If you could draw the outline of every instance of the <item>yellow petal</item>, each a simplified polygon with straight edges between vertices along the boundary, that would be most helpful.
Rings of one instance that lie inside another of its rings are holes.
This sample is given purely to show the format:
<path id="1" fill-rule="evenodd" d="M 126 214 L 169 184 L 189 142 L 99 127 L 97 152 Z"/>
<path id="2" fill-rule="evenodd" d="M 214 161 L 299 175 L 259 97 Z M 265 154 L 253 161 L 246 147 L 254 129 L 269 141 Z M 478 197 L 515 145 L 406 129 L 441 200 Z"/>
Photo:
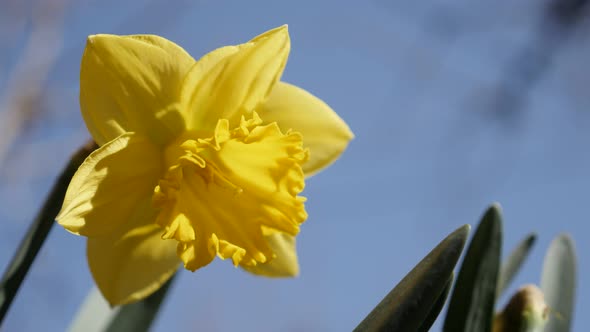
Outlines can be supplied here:
<path id="1" fill-rule="evenodd" d="M 97 286 L 107 301 L 112 305 L 126 304 L 140 300 L 148 296 L 157 290 L 172 276 L 179 266 L 180 262 L 176 254 L 176 245 L 175 241 L 161 239 L 162 228 L 152 222 L 155 218 L 154 210 L 150 208 L 150 200 L 148 199 L 142 204 L 144 213 L 136 216 L 125 229 L 120 230 L 108 237 L 88 238 L 87 253 L 89 267 Z"/>
<path id="2" fill-rule="evenodd" d="M 200 60 L 190 71 L 183 86 L 181 96 L 183 105 L 192 116 L 188 121 L 187 127 L 191 130 L 213 130 L 219 119 L 223 118 L 230 120 L 230 127 L 238 126 L 240 116 L 245 115 L 250 118 L 252 111 L 267 97 L 275 83 L 280 79 L 287 60 L 290 48 L 290 40 L 286 25 L 267 32 L 242 45 L 224 48 L 213 56 L 209 55 Z"/>
<path id="3" fill-rule="evenodd" d="M 127 133 L 107 143 L 91 154 L 77 170 L 67 190 L 62 208 L 57 218 L 58 223 L 73 233 L 86 236 L 99 236 L 107 234 L 124 225 L 137 213 L 138 203 L 151 196 L 162 171 L 160 150 L 145 137 L 131 133 Z"/>
<path id="4" fill-rule="evenodd" d="M 80 102 L 83 117 L 90 132 L 97 144 L 102 145 L 126 132 L 134 132 L 148 136 L 157 142 L 164 143 L 184 128 L 184 121 L 178 109 L 179 92 L 184 77 L 195 62 L 193 58 L 179 46 L 161 37 L 150 35 L 124 36 L 103 35 L 89 36 L 82 60 L 80 78 Z"/>
<path id="5" fill-rule="evenodd" d="M 274 253 L 275 257 L 267 263 L 260 263 L 254 266 L 241 266 L 247 271 L 254 274 L 270 277 L 293 277 L 299 275 L 299 266 L 296 251 L 295 237 L 288 234 L 277 232 L 272 232 L 274 233 L 264 236 L 271 249 Z"/>
<path id="6" fill-rule="evenodd" d="M 354 136 L 345 122 L 324 102 L 303 89 L 280 81 L 275 86 L 267 100 L 257 111 L 261 118 L 267 123 L 276 121 L 282 130 L 292 129 L 301 133 L 304 140 L 304 146 L 310 149 L 309 160 L 301 166 L 308 177 L 334 162 L 346 148 L 349 142 Z"/>

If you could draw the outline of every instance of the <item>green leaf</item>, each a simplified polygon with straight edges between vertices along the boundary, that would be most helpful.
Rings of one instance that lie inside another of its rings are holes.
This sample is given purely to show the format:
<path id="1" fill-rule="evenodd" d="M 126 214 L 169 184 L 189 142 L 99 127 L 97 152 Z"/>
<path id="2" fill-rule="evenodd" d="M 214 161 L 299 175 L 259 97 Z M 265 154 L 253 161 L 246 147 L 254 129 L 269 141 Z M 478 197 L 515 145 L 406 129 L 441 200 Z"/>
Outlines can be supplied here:
<path id="1" fill-rule="evenodd" d="M 571 323 L 573 317 L 576 283 L 576 257 L 573 242 L 569 235 L 563 234 L 555 238 L 552 242 L 546 254 L 544 262 L 541 280 L 541 288 L 545 296 L 545 301 L 554 314 L 550 315 L 549 321 L 545 328 L 544 332 L 566 332 L 570 331 Z"/>
<path id="2" fill-rule="evenodd" d="M 454 280 L 454 273 L 452 273 L 448 281 L 441 294 L 434 304 L 428 315 L 424 320 L 417 331 L 420 332 L 428 332 L 433 324 L 436 320 L 445 304 Z"/>
<path id="3" fill-rule="evenodd" d="M 104 332 L 106 328 L 120 310 L 121 307 L 111 307 L 104 298 L 98 289 L 95 286 L 89 293 L 71 322 L 67 330 L 69 332 Z"/>
<path id="4" fill-rule="evenodd" d="M 55 221 L 55 217 L 61 208 L 65 194 L 70 181 L 77 169 L 89 154 L 98 147 L 92 141 L 81 148 L 73 155 L 51 190 L 44 204 L 22 240 L 0 281 L 0 326 L 17 292 L 29 269 L 36 257 Z"/>
<path id="5" fill-rule="evenodd" d="M 504 260 L 499 277 L 496 295 L 496 298 L 499 298 L 509 285 L 512 280 L 523 264 L 536 240 L 536 234 L 532 233 L 524 238 L 519 244 L 510 254 L 506 260 Z"/>
<path id="6" fill-rule="evenodd" d="M 456 230 L 448 236 L 410 271 L 403 279 L 371 312 L 353 331 L 397 331 L 401 332 L 408 331 L 414 332 L 425 326 L 429 320 L 435 321 L 431 316 L 442 305 L 440 301 L 444 302 L 444 292 L 449 283 L 452 272 L 461 254 L 471 226 L 465 225 Z"/>
<path id="7" fill-rule="evenodd" d="M 97 289 L 94 289 L 87 298 L 68 330 L 70 332 L 138 332 L 149 331 L 150 327 L 157 315 L 168 292 L 171 285 L 176 277 L 176 273 L 172 278 L 165 283 L 160 289 L 148 297 L 140 301 L 118 307 L 111 308 Z"/>
<path id="8" fill-rule="evenodd" d="M 494 307 L 500 260 L 502 233 L 501 208 L 495 203 L 486 212 L 482 218 L 468 248 L 454 287 L 443 328 L 447 332 L 487 332 L 491 331 L 494 314 Z"/>

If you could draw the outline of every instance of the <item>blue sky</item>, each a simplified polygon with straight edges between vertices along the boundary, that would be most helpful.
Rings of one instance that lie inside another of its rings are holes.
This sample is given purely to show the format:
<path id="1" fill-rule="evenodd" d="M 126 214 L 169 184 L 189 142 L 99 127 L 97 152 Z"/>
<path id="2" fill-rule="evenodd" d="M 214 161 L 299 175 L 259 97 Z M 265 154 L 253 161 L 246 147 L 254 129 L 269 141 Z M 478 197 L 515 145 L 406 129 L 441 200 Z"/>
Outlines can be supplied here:
<path id="1" fill-rule="evenodd" d="M 229 331 L 340 331 L 353 329 L 380 299 L 434 246 L 451 231 L 465 223 L 475 224 L 489 203 L 501 202 L 505 218 L 505 253 L 532 230 L 540 236 L 532 254 L 512 287 L 539 282 L 544 253 L 552 238 L 562 232 L 573 234 L 579 261 L 578 279 L 589 272 L 586 257 L 590 244 L 582 238 L 588 233 L 587 208 L 590 186 L 590 96 L 585 90 L 589 70 L 584 61 L 590 54 L 584 26 L 576 28 L 553 55 L 551 63 L 521 97 L 519 106 L 504 112 L 493 105 L 499 91 L 512 87 L 510 65 L 536 37 L 541 10 L 534 2 L 441 1 L 425 3 L 373 1 L 364 2 L 342 1 L 169 1 L 86 1 L 70 5 L 64 17 L 63 46 L 47 83 L 40 117 L 20 136 L 0 170 L 0 217 L 4 225 L 0 237 L 0 262 L 4 267 L 45 195 L 70 153 L 89 137 L 80 116 L 77 97 L 79 62 L 87 35 L 98 33 L 155 33 L 177 42 L 196 58 L 219 46 L 241 43 L 273 27 L 288 23 L 293 47 L 283 79 L 311 91 L 334 108 L 357 135 L 341 159 L 328 170 L 308 180 L 305 192 L 309 216 L 298 239 L 301 275 L 293 280 L 272 280 L 254 277 L 219 259 L 197 273 L 181 272 L 153 331 L 178 330 Z M 85 262 L 85 240 L 55 226 L 5 321 L 4 331 L 65 330 L 93 283 Z M 5 88 L 10 67 L 17 63 L 30 27 L 25 24 L 24 31 L 1 49 L 0 89 Z M 574 331 L 590 324 L 580 309 L 590 306 L 590 286 L 579 282 Z"/>

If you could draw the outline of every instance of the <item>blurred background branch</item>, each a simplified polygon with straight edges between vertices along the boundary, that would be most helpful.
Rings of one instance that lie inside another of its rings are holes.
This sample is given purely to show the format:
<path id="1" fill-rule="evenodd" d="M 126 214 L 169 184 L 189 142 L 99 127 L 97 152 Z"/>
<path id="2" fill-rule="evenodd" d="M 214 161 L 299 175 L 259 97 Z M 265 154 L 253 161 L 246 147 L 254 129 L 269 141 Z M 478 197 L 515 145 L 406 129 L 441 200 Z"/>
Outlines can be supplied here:
<path id="1" fill-rule="evenodd" d="M 530 41 L 513 58 L 507 65 L 503 77 L 499 83 L 492 110 L 498 118 L 515 121 L 523 121 L 524 103 L 526 103 L 529 91 L 550 69 L 554 64 L 553 58 L 560 52 L 562 46 L 569 40 L 572 33 L 588 14 L 588 0 L 550 0 L 545 6 L 537 27 Z"/>
<path id="2" fill-rule="evenodd" d="M 63 43 L 63 26 L 64 14 L 67 9 L 68 0 L 38 0 L 31 4 L 33 8 L 27 8 L 28 3 L 24 1 L 14 1 L 6 0 L 2 5 L 2 21 L 15 25 L 1 28 L 9 33 L 1 35 L 3 48 L 15 43 L 13 36 L 26 33 L 26 42 L 15 63 L 11 69 L 3 68 L 2 72 L 9 72 L 0 96 L 0 167 L 4 162 L 11 147 L 20 134 L 38 116 L 48 76 L 60 53 Z"/>

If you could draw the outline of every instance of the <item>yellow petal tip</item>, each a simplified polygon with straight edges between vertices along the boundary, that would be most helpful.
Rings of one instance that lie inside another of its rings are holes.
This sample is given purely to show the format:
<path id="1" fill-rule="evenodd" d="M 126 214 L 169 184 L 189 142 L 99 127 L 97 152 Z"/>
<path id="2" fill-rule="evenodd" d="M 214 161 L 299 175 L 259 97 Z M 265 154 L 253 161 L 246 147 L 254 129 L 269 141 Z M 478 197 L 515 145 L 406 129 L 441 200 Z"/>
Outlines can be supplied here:
<path id="1" fill-rule="evenodd" d="M 69 222 L 69 220 L 68 219 L 62 220 L 64 219 L 58 219 L 56 218 L 57 223 L 69 232 L 76 235 L 81 235 L 80 232 L 81 225 L 79 224 Z"/>
<path id="2" fill-rule="evenodd" d="M 278 40 L 289 39 L 288 25 L 286 24 L 284 25 L 283 25 L 267 31 L 260 35 L 259 35 L 251 40 L 250 42 L 255 42 L 269 38 L 273 38 L 271 39 L 277 38 Z"/>
<path id="3" fill-rule="evenodd" d="M 287 37 L 289 36 L 288 25 L 286 24 L 283 25 L 277 28 L 278 31 L 276 32 L 279 32 L 287 36 Z"/>
<path id="4" fill-rule="evenodd" d="M 349 126 L 345 124 L 345 128 L 344 130 L 346 137 L 348 140 L 349 141 L 353 140 L 356 136 L 355 135 L 352 131 Z"/>
<path id="5" fill-rule="evenodd" d="M 95 44 L 99 38 L 100 39 L 103 38 L 107 36 L 112 36 L 114 35 L 100 34 L 95 34 L 93 35 L 89 35 L 87 38 L 87 46 L 91 46 Z"/>

